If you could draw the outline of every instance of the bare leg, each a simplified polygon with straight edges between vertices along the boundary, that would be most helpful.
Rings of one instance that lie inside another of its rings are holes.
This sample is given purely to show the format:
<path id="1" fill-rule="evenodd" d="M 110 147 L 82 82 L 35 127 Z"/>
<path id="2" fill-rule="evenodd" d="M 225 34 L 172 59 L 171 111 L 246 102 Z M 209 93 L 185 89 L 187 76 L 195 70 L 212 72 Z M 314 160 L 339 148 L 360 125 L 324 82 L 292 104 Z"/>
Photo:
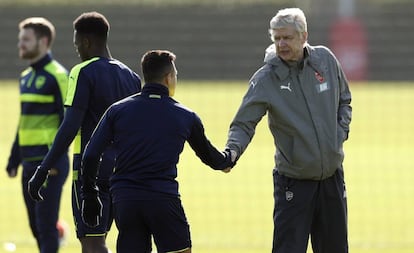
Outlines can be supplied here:
<path id="1" fill-rule="evenodd" d="M 108 253 L 109 251 L 106 245 L 104 236 L 100 236 L 96 237 L 83 237 L 79 239 L 81 243 L 82 249 L 82 253 Z"/>

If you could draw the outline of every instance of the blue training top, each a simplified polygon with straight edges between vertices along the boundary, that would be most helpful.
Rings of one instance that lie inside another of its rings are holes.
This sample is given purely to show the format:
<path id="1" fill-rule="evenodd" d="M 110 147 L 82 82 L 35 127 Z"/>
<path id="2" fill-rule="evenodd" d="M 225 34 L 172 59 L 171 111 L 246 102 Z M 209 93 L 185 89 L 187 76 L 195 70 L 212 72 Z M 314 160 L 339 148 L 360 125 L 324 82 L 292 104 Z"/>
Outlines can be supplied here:
<path id="1" fill-rule="evenodd" d="M 65 100 L 66 112 L 64 121 L 58 132 L 57 137 L 53 145 L 52 150 L 45 159 L 42 164 L 46 169 L 50 167 L 51 162 L 55 160 L 55 155 L 60 152 L 61 147 L 69 146 L 75 136 L 73 147 L 74 152 L 73 165 L 74 172 L 73 179 L 77 181 L 78 173 L 80 166 L 81 156 L 90 137 L 94 129 L 107 108 L 112 104 L 124 98 L 140 91 L 141 87 L 140 77 L 125 65 L 117 60 L 100 57 L 95 57 L 73 67 L 69 75 L 69 79 L 67 95 Z M 106 152 L 102 159 L 102 164 L 103 168 L 99 176 L 99 179 L 108 180 L 114 168 L 114 156 L 110 152 Z"/>
<path id="2" fill-rule="evenodd" d="M 186 140 L 200 159 L 206 164 L 215 169 L 223 169 L 231 166 L 230 158 L 225 155 L 214 147 L 205 136 L 203 125 L 196 113 L 186 108 L 169 96 L 167 88 L 160 84 L 145 84 L 142 93 L 131 96 L 111 106 L 102 118 L 85 151 L 83 159 L 83 166 L 84 182 L 93 181 L 99 166 L 99 160 L 101 152 L 112 143 L 116 154 L 116 167 L 111 180 L 111 192 L 113 196 L 113 202 L 124 200 L 138 200 L 172 198 L 179 198 L 178 183 L 175 179 L 177 175 L 177 164 Z"/>

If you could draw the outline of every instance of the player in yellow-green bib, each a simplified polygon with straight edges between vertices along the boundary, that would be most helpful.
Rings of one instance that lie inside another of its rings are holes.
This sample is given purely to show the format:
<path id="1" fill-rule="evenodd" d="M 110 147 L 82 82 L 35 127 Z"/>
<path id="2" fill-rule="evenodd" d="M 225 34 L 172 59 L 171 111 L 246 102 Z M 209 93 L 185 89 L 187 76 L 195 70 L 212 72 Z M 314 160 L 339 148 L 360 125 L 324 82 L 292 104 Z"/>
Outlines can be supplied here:
<path id="1" fill-rule="evenodd" d="M 51 48 L 55 35 L 55 28 L 48 20 L 38 17 L 24 19 L 19 25 L 18 47 L 20 58 L 26 60 L 30 63 L 30 67 L 23 71 L 19 79 L 21 111 L 17 133 L 6 169 L 10 177 L 16 177 L 18 166 L 22 164 L 22 183 L 24 200 L 28 215 L 30 227 L 41 253 L 57 253 L 59 246 L 59 238 L 56 226 L 58 219 L 62 188 L 68 174 L 69 166 L 69 161 L 66 148 L 63 149 L 50 166 L 50 175 L 47 181 L 40 190 L 47 200 L 42 202 L 36 202 L 31 199 L 27 191 L 28 182 L 49 150 L 64 116 L 64 110 L 63 101 L 66 94 L 68 81 L 67 70 L 52 57 Z"/>

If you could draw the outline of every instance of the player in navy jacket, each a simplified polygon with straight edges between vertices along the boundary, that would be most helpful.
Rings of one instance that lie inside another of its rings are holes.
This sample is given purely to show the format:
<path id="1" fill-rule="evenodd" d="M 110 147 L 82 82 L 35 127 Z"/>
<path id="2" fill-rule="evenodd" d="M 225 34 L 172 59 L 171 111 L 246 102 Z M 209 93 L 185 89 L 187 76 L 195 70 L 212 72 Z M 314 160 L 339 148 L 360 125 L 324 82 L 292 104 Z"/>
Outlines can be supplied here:
<path id="1" fill-rule="evenodd" d="M 69 77 L 68 90 L 65 103 L 66 109 L 64 120 L 59 129 L 51 149 L 44 159 L 29 183 L 29 194 L 36 200 L 42 200 L 39 190 L 56 158 L 74 141 L 73 146 L 74 155 L 73 162 L 72 206 L 76 229 L 76 234 L 82 244 L 82 253 L 104 253 L 109 252 L 104 241 L 112 223 L 111 211 L 112 207 L 109 192 L 109 179 L 114 167 L 114 155 L 110 149 L 102 155 L 101 171 L 98 184 L 102 191 L 102 200 L 104 204 L 103 215 L 100 222 L 100 226 L 93 228 L 88 227 L 81 221 L 80 182 L 78 177 L 81 159 L 85 147 L 93 131 L 106 109 L 113 103 L 140 91 L 141 83 L 139 76 L 125 65 L 111 57 L 107 44 L 107 36 L 109 29 L 109 23 L 102 14 L 95 12 L 81 14 L 74 22 L 74 43 L 82 62 L 72 68 Z"/>
<path id="2" fill-rule="evenodd" d="M 189 226 L 179 196 L 176 166 L 186 141 L 204 163 L 217 170 L 224 170 L 233 166 L 231 155 L 228 151 L 220 152 L 213 146 L 205 136 L 202 122 L 196 114 L 170 97 L 174 94 L 176 80 L 175 55 L 168 51 L 155 50 L 147 52 L 142 59 L 142 71 L 146 83 L 141 93 L 129 97 L 112 105 L 105 113 L 94 132 L 84 153 L 82 166 L 83 196 L 83 208 L 82 212 L 85 223 L 96 227 L 100 211 L 99 190 L 96 186 L 96 178 L 99 168 L 101 154 L 108 147 L 112 146 L 116 154 L 116 165 L 111 181 L 111 192 L 113 199 L 115 221 L 119 231 L 117 246 L 117 253 L 134 252 L 151 253 L 151 236 L 153 236 L 158 252 L 191 252 L 191 244 Z"/>

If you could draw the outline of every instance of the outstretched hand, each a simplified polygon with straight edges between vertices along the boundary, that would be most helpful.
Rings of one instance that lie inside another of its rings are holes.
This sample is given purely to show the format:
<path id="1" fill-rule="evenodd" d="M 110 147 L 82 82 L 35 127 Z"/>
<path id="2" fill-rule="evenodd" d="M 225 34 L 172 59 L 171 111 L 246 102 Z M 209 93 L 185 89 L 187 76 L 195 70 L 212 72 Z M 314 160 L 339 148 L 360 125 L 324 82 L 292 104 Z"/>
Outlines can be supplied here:
<path id="1" fill-rule="evenodd" d="M 46 181 L 48 176 L 48 170 L 43 169 L 39 166 L 38 166 L 34 174 L 31 178 L 28 183 L 28 192 L 31 198 L 36 201 L 41 201 L 44 199 L 40 192 L 40 190 L 43 185 Z"/>
<path id="2" fill-rule="evenodd" d="M 231 166 L 226 168 L 222 170 L 222 172 L 227 173 L 229 173 L 232 169 L 234 166 L 236 162 L 237 157 L 238 155 L 236 151 L 230 149 L 226 149 L 224 152 L 227 154 L 225 155 L 229 155 L 231 160 L 232 165 Z"/>
<path id="3" fill-rule="evenodd" d="M 230 168 L 223 169 L 222 172 L 227 173 L 229 173 L 230 172 L 232 168 L 228 167 Z"/>

